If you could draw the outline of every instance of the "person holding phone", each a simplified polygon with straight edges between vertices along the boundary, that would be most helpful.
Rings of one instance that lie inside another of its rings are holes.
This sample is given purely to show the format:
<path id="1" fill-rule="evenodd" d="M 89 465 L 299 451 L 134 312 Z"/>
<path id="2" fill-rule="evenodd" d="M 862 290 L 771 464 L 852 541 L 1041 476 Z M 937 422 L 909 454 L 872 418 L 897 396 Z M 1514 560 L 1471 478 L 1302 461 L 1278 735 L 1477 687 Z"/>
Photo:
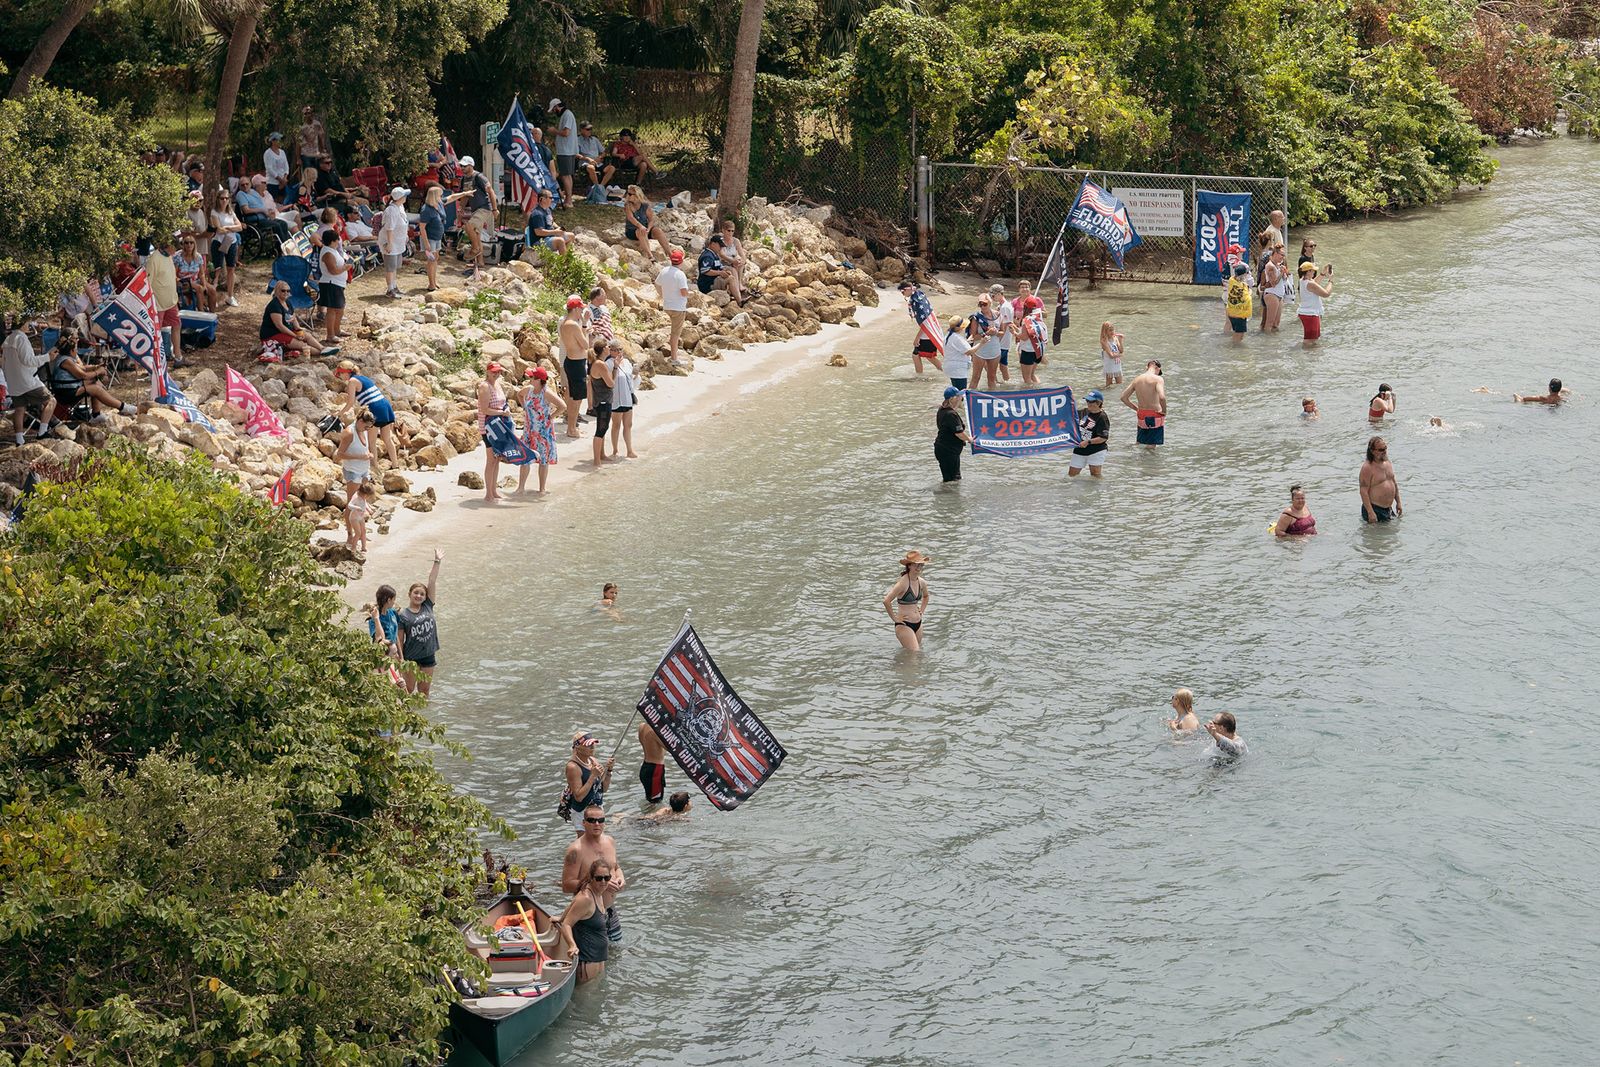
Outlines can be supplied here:
<path id="1" fill-rule="evenodd" d="M 1303 329 L 1303 344 L 1310 345 L 1320 339 L 1322 318 L 1324 313 L 1324 299 L 1332 295 L 1332 266 L 1320 270 L 1315 262 L 1307 261 L 1299 265 L 1298 272 L 1301 283 L 1300 300 L 1298 313 Z"/>

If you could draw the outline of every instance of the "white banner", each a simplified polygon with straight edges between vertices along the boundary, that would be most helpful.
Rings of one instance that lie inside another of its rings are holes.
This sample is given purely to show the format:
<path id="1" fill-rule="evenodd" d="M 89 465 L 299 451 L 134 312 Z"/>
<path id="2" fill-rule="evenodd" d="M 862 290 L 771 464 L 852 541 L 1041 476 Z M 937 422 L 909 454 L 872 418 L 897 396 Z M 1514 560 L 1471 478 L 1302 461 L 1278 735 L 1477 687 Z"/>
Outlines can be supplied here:
<path id="1" fill-rule="evenodd" d="M 1186 233 L 1185 189 L 1113 188 L 1112 193 L 1126 206 L 1130 220 L 1138 233 L 1144 237 L 1183 237 Z"/>

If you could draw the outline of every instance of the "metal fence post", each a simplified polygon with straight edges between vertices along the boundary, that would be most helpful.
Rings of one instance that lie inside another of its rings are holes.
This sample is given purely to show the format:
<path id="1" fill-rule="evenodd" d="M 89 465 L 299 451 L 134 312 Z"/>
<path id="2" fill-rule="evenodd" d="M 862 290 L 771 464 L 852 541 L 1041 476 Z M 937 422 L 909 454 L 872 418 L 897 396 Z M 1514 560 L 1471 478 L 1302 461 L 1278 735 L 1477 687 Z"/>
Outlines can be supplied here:
<path id="1" fill-rule="evenodd" d="M 918 156 L 915 164 L 916 206 L 916 223 L 919 255 L 932 264 L 932 250 L 931 183 L 931 167 L 926 156 Z"/>

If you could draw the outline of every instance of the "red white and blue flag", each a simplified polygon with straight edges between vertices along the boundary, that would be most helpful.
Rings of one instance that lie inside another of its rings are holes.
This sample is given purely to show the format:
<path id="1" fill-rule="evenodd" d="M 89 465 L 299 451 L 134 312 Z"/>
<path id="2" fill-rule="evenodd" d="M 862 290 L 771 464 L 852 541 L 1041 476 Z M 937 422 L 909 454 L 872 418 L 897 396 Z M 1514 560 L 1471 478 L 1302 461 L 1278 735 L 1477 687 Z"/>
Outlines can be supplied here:
<path id="1" fill-rule="evenodd" d="M 453 188 L 456 184 L 459 173 L 458 157 L 448 137 L 441 135 L 439 143 L 440 161 L 437 168 L 440 184 Z"/>
<path id="2" fill-rule="evenodd" d="M 920 329 L 920 335 L 930 341 L 938 354 L 942 355 L 944 351 L 944 332 L 927 296 L 920 288 L 913 288 L 908 301 L 908 312 Z"/>
<path id="3" fill-rule="evenodd" d="M 1123 267 L 1123 257 L 1126 252 L 1142 243 L 1130 220 L 1125 206 L 1121 200 L 1092 181 L 1084 179 L 1067 218 L 1067 224 L 1102 242 L 1110 253 L 1120 271 Z"/>
<path id="4" fill-rule="evenodd" d="M 659 665 L 637 707 L 680 766 L 719 810 L 731 810 L 747 799 L 778 769 L 787 752 L 733 689 L 715 665 L 692 626 L 686 620 Z"/>
<path id="5" fill-rule="evenodd" d="M 525 214 L 535 206 L 539 190 L 556 191 L 556 183 L 532 139 L 531 130 L 521 108 L 519 99 L 515 99 L 497 138 L 498 148 L 510 171 L 511 177 L 511 198 Z"/>
<path id="6" fill-rule="evenodd" d="M 275 506 L 286 506 L 294 466 L 289 465 L 270 489 L 268 495 L 268 502 Z"/>
<path id="7" fill-rule="evenodd" d="M 141 267 L 122 289 L 97 308 L 94 314 L 94 323 L 122 348 L 128 357 L 143 365 L 151 374 L 151 399 L 161 400 L 161 388 L 167 380 L 167 361 L 159 330 L 160 317 L 146 271 Z"/>

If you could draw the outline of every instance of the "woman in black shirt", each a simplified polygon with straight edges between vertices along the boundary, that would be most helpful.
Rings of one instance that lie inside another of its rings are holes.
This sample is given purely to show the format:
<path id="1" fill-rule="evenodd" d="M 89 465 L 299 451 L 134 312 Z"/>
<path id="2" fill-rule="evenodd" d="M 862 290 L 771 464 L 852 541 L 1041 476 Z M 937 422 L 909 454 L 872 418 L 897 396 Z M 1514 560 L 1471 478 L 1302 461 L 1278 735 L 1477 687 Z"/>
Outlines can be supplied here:
<path id="1" fill-rule="evenodd" d="M 946 388 L 943 401 L 936 412 L 937 434 L 934 445 L 934 452 L 940 466 L 943 482 L 961 480 L 960 461 L 965 445 L 971 441 L 959 409 L 962 392 L 953 386 Z"/>

